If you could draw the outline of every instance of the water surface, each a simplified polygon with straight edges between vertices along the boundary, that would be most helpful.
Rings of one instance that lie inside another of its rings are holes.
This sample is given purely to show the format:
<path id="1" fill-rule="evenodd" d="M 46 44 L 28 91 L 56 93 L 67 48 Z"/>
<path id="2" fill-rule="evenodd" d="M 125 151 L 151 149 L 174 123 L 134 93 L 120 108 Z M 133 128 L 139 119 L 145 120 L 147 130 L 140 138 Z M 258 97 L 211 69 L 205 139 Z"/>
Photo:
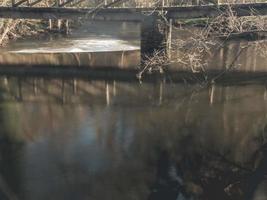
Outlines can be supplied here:
<path id="1" fill-rule="evenodd" d="M 21 66 L 32 66 L 37 67 L 41 66 L 66 67 L 76 67 L 80 66 L 97 68 L 136 68 L 140 63 L 140 45 L 139 30 L 140 28 L 138 23 L 110 22 L 87 22 L 73 29 L 70 35 L 66 36 L 52 34 L 51 37 L 46 37 L 39 39 L 25 39 L 12 42 L 9 46 L 0 50 L 0 65 L 5 67 L 10 65 Z"/>
<path id="2" fill-rule="evenodd" d="M 21 53 L 35 54 L 33 53 L 72 53 L 95 52 L 104 52 L 136 50 L 140 50 L 139 34 L 140 27 L 138 23 L 130 22 L 102 22 L 100 21 L 96 22 L 91 21 L 80 24 L 76 24 L 80 27 L 74 27 L 69 35 L 52 34 L 48 37 L 44 37 L 40 39 L 29 39 L 19 40 L 11 43 L 8 47 L 4 48 L 1 52 Z"/>
<path id="3" fill-rule="evenodd" d="M 201 199 L 205 200 L 222 199 L 267 199 L 266 163 L 267 157 L 266 152 L 267 90 L 265 85 L 227 86 L 216 85 L 209 88 L 202 88 L 195 85 L 156 83 L 139 84 L 134 82 L 102 81 L 68 79 L 0 77 L 0 94 L 0 195 L 1 199 L 42 200 L 68 200 L 76 199 L 83 200 L 92 199 L 97 200 L 114 199 L 163 200 Z"/>

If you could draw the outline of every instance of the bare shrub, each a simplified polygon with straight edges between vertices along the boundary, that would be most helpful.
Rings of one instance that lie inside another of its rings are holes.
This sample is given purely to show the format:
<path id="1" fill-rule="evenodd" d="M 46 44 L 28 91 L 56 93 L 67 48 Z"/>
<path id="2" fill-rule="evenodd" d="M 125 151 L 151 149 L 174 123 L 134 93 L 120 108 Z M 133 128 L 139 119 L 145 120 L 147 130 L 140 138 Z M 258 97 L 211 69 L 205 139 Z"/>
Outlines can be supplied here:
<path id="1" fill-rule="evenodd" d="M 229 6 L 225 13 L 222 14 L 211 21 L 208 26 L 209 32 L 211 32 L 214 36 L 214 34 L 227 36 L 233 33 L 239 33 L 248 32 L 255 31 L 253 32 L 259 31 L 263 31 L 267 29 L 267 20 L 266 16 L 261 16 L 256 14 L 258 13 L 251 11 L 251 16 L 242 17 L 238 17 L 231 7 L 232 6 Z"/>
<path id="2" fill-rule="evenodd" d="M 207 65 L 207 61 L 203 59 L 205 55 L 209 54 L 210 56 L 211 52 L 211 48 L 215 46 L 217 42 L 209 37 L 210 33 L 209 34 L 210 29 L 204 28 L 203 30 L 195 32 L 192 36 L 186 39 L 178 39 L 174 41 L 172 47 L 173 61 L 185 67 L 189 67 L 193 73 L 204 72 L 205 70 L 205 66 Z"/>
<path id="3" fill-rule="evenodd" d="M 144 74 L 147 73 L 151 74 L 154 72 L 164 73 L 165 67 L 170 64 L 170 60 L 169 60 L 165 50 L 158 50 L 153 52 L 152 56 L 146 56 L 142 59 L 142 63 L 143 63 L 142 67 L 137 75 L 137 77 L 140 81 L 141 80 Z"/>
<path id="4" fill-rule="evenodd" d="M 209 20 L 204 28 L 198 29 L 195 32 L 191 30 L 189 36 L 185 38 L 173 39 L 172 42 L 172 55 L 171 60 L 167 60 L 167 64 L 176 63 L 184 69 L 188 69 L 194 73 L 202 73 L 205 75 L 206 70 L 209 60 L 206 58 L 211 56 L 214 50 L 220 48 L 224 45 L 224 41 L 230 36 L 233 34 L 239 34 L 248 32 L 267 31 L 267 18 L 263 16 L 257 16 L 255 12 L 251 11 L 251 16 L 247 17 L 238 17 L 230 6 L 229 6 L 226 12 L 219 16 L 211 20 Z M 246 46 L 241 48 L 237 55 L 231 63 L 230 66 L 226 66 L 226 71 L 230 70 L 235 67 L 235 63 L 237 59 L 242 53 L 244 50 L 253 45 L 257 45 L 257 49 L 259 49 L 262 56 L 267 56 L 267 43 L 264 41 L 257 41 L 253 42 Z M 154 61 L 158 61 L 158 65 L 163 62 L 158 55 L 154 55 L 159 57 L 157 59 L 153 58 Z M 155 62 L 150 66 L 145 65 L 145 68 L 149 68 L 155 66 Z M 222 35 L 225 40 L 220 40 Z"/>

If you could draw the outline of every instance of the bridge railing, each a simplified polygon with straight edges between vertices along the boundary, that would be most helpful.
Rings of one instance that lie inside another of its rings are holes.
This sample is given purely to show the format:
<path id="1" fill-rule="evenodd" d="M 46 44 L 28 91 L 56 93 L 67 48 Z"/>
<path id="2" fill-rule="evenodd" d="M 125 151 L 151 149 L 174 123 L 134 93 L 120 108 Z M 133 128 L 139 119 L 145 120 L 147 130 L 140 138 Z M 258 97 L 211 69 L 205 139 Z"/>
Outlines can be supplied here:
<path id="1" fill-rule="evenodd" d="M 11 0 L 5 5 L 16 7 L 21 6 L 25 6 L 52 7 L 56 6 L 63 7 L 97 7 L 100 5 L 107 5 L 111 4 L 111 7 L 157 7 L 180 6 L 200 5 L 215 4 L 229 4 L 252 3 L 260 3 L 267 2 L 267 0 Z M 112 2 L 115 2 L 118 1 L 119 3 L 113 5 Z M 0 0 L 0 6 L 1 2 L 5 0 Z"/>

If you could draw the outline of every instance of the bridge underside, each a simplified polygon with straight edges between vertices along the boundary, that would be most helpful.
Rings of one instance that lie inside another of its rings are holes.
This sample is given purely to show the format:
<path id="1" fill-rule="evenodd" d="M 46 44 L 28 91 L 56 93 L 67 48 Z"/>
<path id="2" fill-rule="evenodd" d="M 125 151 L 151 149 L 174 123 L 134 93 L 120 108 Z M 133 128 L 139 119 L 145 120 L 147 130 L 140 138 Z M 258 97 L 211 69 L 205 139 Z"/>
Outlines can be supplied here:
<path id="1" fill-rule="evenodd" d="M 253 4 L 244 4 L 222 5 L 191 6 L 189 7 L 170 7 L 158 8 L 153 10 L 150 8 L 102 8 L 95 12 L 95 8 L 78 9 L 78 8 L 62 8 L 26 7 L 0 7 L 0 18 L 25 19 L 76 19 L 88 17 L 88 19 L 97 20 L 107 20 L 130 21 L 142 21 L 146 15 L 155 16 L 159 16 L 162 14 L 164 14 L 166 18 L 171 19 L 202 18 L 206 17 L 208 18 L 215 17 L 223 13 L 231 6 L 232 9 L 237 16 L 260 15 L 267 15 L 267 3 L 255 3 Z"/>

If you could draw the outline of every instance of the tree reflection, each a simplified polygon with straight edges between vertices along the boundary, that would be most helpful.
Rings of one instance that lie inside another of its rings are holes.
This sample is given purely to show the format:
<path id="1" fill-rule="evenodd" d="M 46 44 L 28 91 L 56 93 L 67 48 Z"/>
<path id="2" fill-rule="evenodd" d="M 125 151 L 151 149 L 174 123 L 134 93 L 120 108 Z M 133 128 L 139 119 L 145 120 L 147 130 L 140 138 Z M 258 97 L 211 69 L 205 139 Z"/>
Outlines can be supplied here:
<path id="1" fill-rule="evenodd" d="M 23 101 L 14 101 L 14 97 L 18 90 L 17 79 L 9 78 L 9 89 L 3 87 L 0 93 L 3 97 L 0 112 L 0 173 L 12 192 L 18 195 L 21 200 L 64 199 L 85 199 L 102 200 L 111 199 L 122 200 L 126 199 L 133 200 L 184 200 L 239 200 L 256 199 L 260 196 L 267 197 L 264 187 L 266 168 L 266 128 L 265 128 L 267 108 L 264 96 L 266 90 L 265 86 L 257 85 L 242 87 L 217 85 L 210 89 L 194 90 L 192 86 L 160 84 L 156 85 L 113 82 L 87 81 L 78 79 L 74 81 L 67 79 L 22 80 Z M 62 93 L 66 103 L 61 102 Z"/>
<path id="2" fill-rule="evenodd" d="M 227 155 L 222 155 L 206 148 L 199 151 L 178 155 L 182 158 L 177 162 L 175 157 L 171 158 L 171 153 L 163 149 L 158 155 L 156 179 L 151 189 L 148 200 L 172 200 L 195 199 L 211 200 L 215 199 L 228 200 L 248 200 L 259 199 L 257 196 L 257 192 L 260 188 L 261 184 L 265 184 L 259 192 L 266 192 L 266 184 L 264 183 L 267 179 L 267 143 L 263 143 L 258 150 L 257 150 L 248 163 L 242 164 L 227 159 Z M 267 195 L 262 198 L 267 198 Z"/>

